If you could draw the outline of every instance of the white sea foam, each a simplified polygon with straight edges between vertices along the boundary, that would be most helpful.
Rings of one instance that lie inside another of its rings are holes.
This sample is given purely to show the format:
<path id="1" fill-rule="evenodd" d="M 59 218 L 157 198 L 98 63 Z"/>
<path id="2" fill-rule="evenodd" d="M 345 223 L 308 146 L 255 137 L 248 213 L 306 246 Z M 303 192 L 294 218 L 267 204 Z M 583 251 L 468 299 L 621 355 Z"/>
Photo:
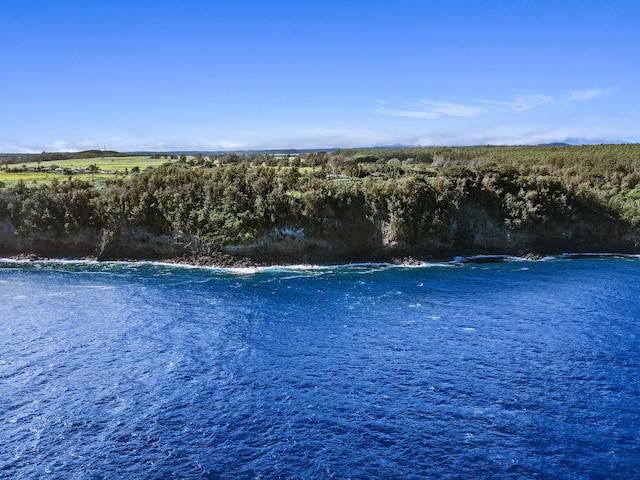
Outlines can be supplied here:
<path id="1" fill-rule="evenodd" d="M 69 259 L 65 258 L 45 259 L 38 259 L 34 260 L 28 259 L 8 257 L 0 257 L 0 263 L 9 263 L 32 264 L 44 264 L 42 263 L 51 264 L 91 264 L 112 263 L 110 262 L 101 262 L 97 260 L 85 259 Z"/>
<path id="2" fill-rule="evenodd" d="M 371 273 L 384 269 L 399 268 L 403 269 L 457 267 L 469 264 L 500 262 L 532 262 L 582 258 L 619 258 L 640 259 L 640 254 L 608 253 L 565 253 L 558 255 L 552 255 L 536 258 L 523 257 L 507 255 L 486 255 L 458 256 L 449 261 L 425 261 L 401 263 L 377 262 L 356 262 L 340 264 L 300 264 L 236 267 L 209 266 L 157 261 L 100 261 L 93 259 L 41 259 L 35 260 L 16 258 L 0 257 L 0 268 L 2 263 L 7 264 L 56 265 L 98 265 L 107 267 L 114 266 L 133 269 L 143 266 L 207 270 L 245 276 L 268 273 L 292 271 L 293 272 L 326 272 L 349 269 L 369 269 L 360 273 Z M 167 271 L 164 275 L 171 275 Z M 95 272 L 99 273 L 111 273 L 109 272 Z"/>
<path id="3" fill-rule="evenodd" d="M 113 286 L 97 285 L 71 285 L 66 288 L 88 289 L 103 290 L 112 290 L 116 288 Z"/>
<path id="4" fill-rule="evenodd" d="M 589 252 L 585 253 L 564 253 L 558 256 L 558 258 L 565 259 L 571 259 L 587 257 L 588 258 L 640 258 L 640 254 L 609 253 L 602 253 Z"/>

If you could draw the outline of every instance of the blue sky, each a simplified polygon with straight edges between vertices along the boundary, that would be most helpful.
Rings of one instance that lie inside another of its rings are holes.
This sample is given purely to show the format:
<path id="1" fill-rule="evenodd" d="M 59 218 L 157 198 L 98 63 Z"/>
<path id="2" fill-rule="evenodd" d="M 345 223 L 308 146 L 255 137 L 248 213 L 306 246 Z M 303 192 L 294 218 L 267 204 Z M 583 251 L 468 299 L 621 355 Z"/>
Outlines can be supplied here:
<path id="1" fill-rule="evenodd" d="M 263 148 L 322 148 L 397 144 L 420 145 L 529 144 L 563 141 L 578 143 L 640 142 L 640 2 L 633 0 L 503 0 L 415 0 L 411 1 L 345 0 L 244 0 L 228 1 L 164 0 L 0 1 L 0 152 L 75 150 L 101 147 L 119 150 L 205 150 Z"/>

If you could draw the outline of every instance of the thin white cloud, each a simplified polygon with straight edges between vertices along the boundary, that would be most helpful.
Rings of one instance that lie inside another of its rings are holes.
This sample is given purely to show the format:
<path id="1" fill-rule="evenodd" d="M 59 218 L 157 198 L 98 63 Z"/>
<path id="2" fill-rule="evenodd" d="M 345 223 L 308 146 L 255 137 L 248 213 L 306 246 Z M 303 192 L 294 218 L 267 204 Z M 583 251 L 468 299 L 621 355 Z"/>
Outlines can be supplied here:
<path id="1" fill-rule="evenodd" d="M 240 131 L 217 131 L 182 134 L 174 132 L 157 132 L 152 136 L 129 132 L 125 135 L 100 137 L 101 132 L 77 138 L 61 134 L 36 141 L 10 137 L 5 133 L 0 134 L 0 152 L 35 153 L 43 151 L 75 151 L 98 148 L 123 151 L 153 150 L 158 151 L 262 149 L 281 148 L 322 148 L 395 144 L 414 145 L 532 144 L 569 141 L 573 143 L 590 142 L 600 143 L 624 141 L 640 142 L 640 122 L 636 111 L 621 112 L 615 117 L 601 115 L 596 111 L 580 112 L 579 116 L 571 112 L 588 106 L 588 101 L 617 93 L 619 89 L 592 88 L 561 91 L 554 96 L 539 94 L 487 99 L 475 99 L 462 103 L 431 100 L 418 100 L 400 105 L 380 99 L 373 102 L 374 113 L 390 116 L 386 119 L 377 118 L 373 123 L 346 122 L 341 126 L 327 120 L 323 128 L 294 129 L 291 125 L 278 128 L 272 126 L 252 132 Z M 406 117 L 405 121 L 394 121 L 392 117 Z"/>
<path id="2" fill-rule="evenodd" d="M 509 101 L 480 100 L 481 103 L 491 105 L 517 113 L 533 109 L 534 108 L 546 104 L 552 104 L 556 103 L 553 97 L 545 95 L 523 95 Z"/>
<path id="3" fill-rule="evenodd" d="M 380 108 L 376 111 L 382 114 L 396 116 L 414 118 L 422 118 L 431 119 L 439 117 L 442 115 L 441 113 L 429 111 L 412 110 L 402 109 L 396 109 Z"/>
<path id="4" fill-rule="evenodd" d="M 568 101 L 586 101 L 590 100 L 606 95 L 613 93 L 613 89 L 592 88 L 590 89 L 585 89 L 581 90 L 571 91 L 569 95 Z"/>
<path id="5" fill-rule="evenodd" d="M 620 125 L 621 120 L 610 125 L 606 125 L 596 121 L 592 122 L 582 122 L 570 125 L 559 125 L 551 123 L 541 124 L 506 125 L 482 128 L 474 131 L 459 130 L 432 132 L 418 137 L 416 143 L 422 145 L 448 145 L 453 146 L 476 145 L 533 145 L 560 142 L 565 142 L 575 144 L 634 142 L 640 137 L 640 127 Z"/>
<path id="6" fill-rule="evenodd" d="M 474 117 L 487 112 L 494 111 L 504 110 L 517 113 L 529 110 L 545 104 L 555 104 L 556 102 L 553 97 L 546 95 L 523 95 L 510 100 L 501 101 L 499 100 L 478 100 L 469 104 L 465 104 L 427 100 L 420 100 L 419 102 L 407 105 L 407 108 L 392 108 L 380 107 L 375 111 L 380 114 L 412 118 L 431 119 L 445 116 L 450 117 Z"/>
<path id="7" fill-rule="evenodd" d="M 474 117 L 483 113 L 494 111 L 505 111 L 515 113 L 525 112 L 545 105 L 564 104 L 572 102 L 586 101 L 614 93 L 615 89 L 591 88 L 587 89 L 570 91 L 568 95 L 557 100 L 552 96 L 540 94 L 521 95 L 509 100 L 502 100 L 480 99 L 468 104 L 464 104 L 427 100 L 421 100 L 416 103 L 408 104 L 406 108 L 395 109 L 383 107 L 379 108 L 376 113 L 413 118 L 431 119 L 443 116 L 458 117 Z"/>
<path id="8" fill-rule="evenodd" d="M 295 143 L 293 139 L 298 139 L 297 145 L 301 145 L 303 148 L 357 147 L 375 145 L 388 145 L 394 143 L 406 143 L 407 134 L 403 131 L 400 132 L 386 129 L 384 131 L 365 129 L 347 129 L 321 128 L 312 128 L 291 131 L 263 143 L 273 148 L 285 148 Z"/>
<path id="9" fill-rule="evenodd" d="M 49 147 L 49 151 L 63 151 L 68 148 L 68 142 L 67 142 L 63 140 L 58 140 L 47 146 Z"/>
<path id="10" fill-rule="evenodd" d="M 440 102 L 424 100 L 420 100 L 419 104 L 426 112 L 449 116 L 464 117 L 473 117 L 485 111 L 486 109 L 479 106 L 467 105 L 444 102 Z"/>
<path id="11" fill-rule="evenodd" d="M 382 107 L 376 111 L 382 114 L 404 117 L 430 119 L 437 118 L 443 116 L 466 117 L 472 117 L 484 112 L 486 108 L 474 105 L 467 105 L 444 102 L 425 100 L 421 100 L 417 103 L 408 105 L 409 108 L 399 109 L 394 109 Z"/>

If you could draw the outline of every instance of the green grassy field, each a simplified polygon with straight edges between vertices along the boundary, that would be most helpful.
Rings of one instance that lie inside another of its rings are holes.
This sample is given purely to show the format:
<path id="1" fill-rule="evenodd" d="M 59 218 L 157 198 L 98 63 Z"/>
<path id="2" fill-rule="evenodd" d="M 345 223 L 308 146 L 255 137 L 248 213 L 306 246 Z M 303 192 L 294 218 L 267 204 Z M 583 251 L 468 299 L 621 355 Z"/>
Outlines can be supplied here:
<path id="1" fill-rule="evenodd" d="M 70 170 L 87 170 L 91 165 L 95 165 L 100 169 L 100 173 L 91 174 L 85 173 L 78 173 L 71 175 L 71 178 L 82 180 L 95 180 L 113 178 L 130 173 L 134 167 L 138 167 L 141 171 L 150 167 L 155 167 L 171 161 L 167 159 L 154 159 L 148 156 L 132 156 L 130 157 L 101 157 L 82 159 L 72 159 L 42 162 L 30 162 L 19 164 L 9 165 L 9 169 L 17 168 L 25 170 L 32 169 L 37 170 L 32 172 L 25 171 L 17 172 L 9 172 L 4 169 L 0 170 L 0 181 L 7 187 L 13 186 L 21 180 L 28 185 L 40 184 L 50 182 L 55 178 L 61 181 L 68 179 L 68 174 L 54 172 L 55 167 Z M 43 168 L 50 168 L 50 172 L 42 172 Z"/>

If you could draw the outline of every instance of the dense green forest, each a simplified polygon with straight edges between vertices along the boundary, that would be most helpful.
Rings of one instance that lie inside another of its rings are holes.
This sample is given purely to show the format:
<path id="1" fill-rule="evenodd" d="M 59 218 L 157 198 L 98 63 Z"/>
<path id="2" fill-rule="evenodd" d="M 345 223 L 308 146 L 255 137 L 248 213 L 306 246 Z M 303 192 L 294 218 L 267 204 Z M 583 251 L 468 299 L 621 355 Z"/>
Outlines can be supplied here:
<path id="1" fill-rule="evenodd" d="M 176 161 L 114 180 L 89 182 L 70 179 L 33 187 L 23 182 L 0 191 L 0 256 L 26 249 L 35 253 L 73 255 L 79 237 L 88 238 L 76 255 L 94 254 L 106 258 L 144 257 L 144 250 L 127 249 L 128 242 L 148 242 L 160 238 L 174 250 L 195 253 L 214 250 L 237 251 L 259 260 L 342 259 L 376 259 L 398 254 L 431 257 L 460 254 L 589 251 L 612 249 L 635 251 L 640 232 L 640 144 L 546 147 L 441 147 L 394 149 L 347 149 L 298 155 L 234 154 L 182 156 Z M 161 255 L 149 247 L 148 257 Z"/>

